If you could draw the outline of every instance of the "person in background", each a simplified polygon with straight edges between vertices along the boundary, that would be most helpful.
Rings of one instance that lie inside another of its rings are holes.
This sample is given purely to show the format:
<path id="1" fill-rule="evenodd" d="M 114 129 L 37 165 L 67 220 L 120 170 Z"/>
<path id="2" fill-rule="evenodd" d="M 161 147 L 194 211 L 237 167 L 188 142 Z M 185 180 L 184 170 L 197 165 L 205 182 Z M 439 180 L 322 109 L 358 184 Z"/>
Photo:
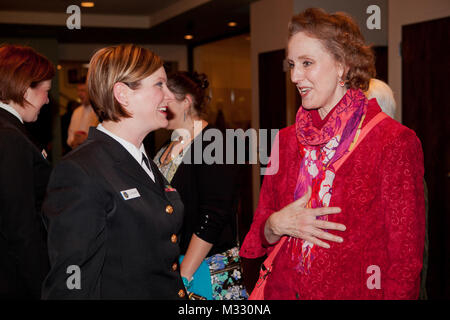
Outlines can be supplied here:
<path id="1" fill-rule="evenodd" d="M 206 281 L 205 288 L 209 283 L 209 288 L 207 294 L 202 295 L 203 289 L 196 293 L 195 289 L 203 279 L 194 276 L 198 269 L 203 267 L 202 263 L 205 258 L 214 259 L 214 255 L 227 251 L 232 255 L 232 250 L 237 246 L 237 227 L 236 220 L 239 186 L 239 169 L 238 165 L 214 163 L 208 165 L 203 157 L 205 149 L 211 146 L 211 142 L 203 141 L 202 136 L 207 134 L 209 130 L 219 130 L 209 125 L 203 118 L 205 108 L 208 101 L 206 90 L 209 84 L 205 74 L 182 72 L 176 72 L 168 77 L 168 87 L 174 94 L 174 98 L 168 104 L 169 119 L 167 129 L 174 130 L 171 140 L 158 151 L 154 159 L 160 170 L 173 187 L 178 191 L 185 206 L 185 217 L 182 229 L 182 237 L 180 241 L 181 253 L 185 255 L 180 267 L 180 271 L 188 291 L 191 291 L 209 299 L 238 299 L 246 296 L 242 286 L 238 283 L 214 284 L 211 289 L 211 279 L 209 275 L 205 277 Z M 200 155 L 201 163 L 196 163 L 196 152 Z M 226 159 L 226 149 L 224 144 L 223 159 Z M 236 259 L 239 251 L 235 250 Z"/>
<path id="2" fill-rule="evenodd" d="M 368 90 L 364 93 L 369 100 L 375 98 L 382 111 L 392 118 L 396 117 L 395 116 L 396 108 L 396 104 L 392 90 L 389 85 L 382 81 L 373 77 L 370 81 Z"/>
<path id="3" fill-rule="evenodd" d="M 302 98 L 302 105 L 298 111 L 295 124 L 279 132 L 279 154 L 271 154 L 271 167 L 275 164 L 280 169 L 274 174 L 265 176 L 253 222 L 241 248 L 241 256 L 254 259 L 268 253 L 273 262 L 255 287 L 253 295 L 263 293 L 258 298 L 277 299 L 418 299 L 425 230 L 425 218 L 423 180 L 423 154 L 420 142 L 415 133 L 383 113 L 375 99 L 369 100 L 363 95 L 375 73 L 374 54 L 370 47 L 366 46 L 361 32 L 355 21 L 344 13 L 330 14 L 321 9 L 310 8 L 293 17 L 289 25 L 286 63 L 290 71 L 291 80 L 296 86 Z"/>
<path id="4" fill-rule="evenodd" d="M 46 241 L 47 236 L 41 212 L 41 207 L 52 166 L 46 159 L 47 153 L 34 140 L 25 128 L 24 124 L 36 121 L 42 107 L 49 102 L 48 94 L 56 70 L 50 61 L 30 47 L 7 45 L 0 45 L 0 235 L 0 299 L 39 299 L 43 280 L 49 269 L 49 265 Z"/>
<path id="5" fill-rule="evenodd" d="M 74 110 L 72 114 L 71 119 L 68 130 L 67 144 L 73 149 L 74 149 L 84 142 L 88 136 L 88 132 L 90 127 L 95 127 L 99 123 L 98 118 L 93 109 L 90 102 L 87 88 L 87 84 L 84 82 L 77 85 L 77 94 L 81 102 L 81 104 Z"/>
<path id="6" fill-rule="evenodd" d="M 179 247 L 179 234 L 183 219 L 183 205 L 177 192 L 167 187 L 168 183 L 153 162 L 147 156 L 142 142 L 147 133 L 167 126 L 166 112 L 168 100 L 174 98 L 166 85 L 167 80 L 162 59 L 150 50 L 131 44 L 122 44 L 101 49 L 95 53 L 90 62 L 88 81 L 89 92 L 95 112 L 102 121 L 95 129 L 91 127 L 87 141 L 65 157 L 55 168 L 50 179 L 43 210 L 49 220 L 48 244 L 51 269 L 44 282 L 42 293 L 43 299 L 184 299 L 186 295 L 178 267 Z"/>

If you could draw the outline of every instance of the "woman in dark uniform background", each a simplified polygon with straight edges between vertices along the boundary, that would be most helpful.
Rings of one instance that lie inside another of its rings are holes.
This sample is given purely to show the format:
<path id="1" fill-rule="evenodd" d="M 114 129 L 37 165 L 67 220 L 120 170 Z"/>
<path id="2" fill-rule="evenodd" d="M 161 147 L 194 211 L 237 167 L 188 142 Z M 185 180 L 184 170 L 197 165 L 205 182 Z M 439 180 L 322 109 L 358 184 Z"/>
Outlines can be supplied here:
<path id="1" fill-rule="evenodd" d="M 183 218 L 183 205 L 177 192 L 172 189 L 152 161 L 147 158 L 142 142 L 149 132 L 167 126 L 166 112 L 167 100 L 173 97 L 166 85 L 167 80 L 162 60 L 150 50 L 133 45 L 118 45 L 99 50 L 91 59 L 88 77 L 88 89 L 94 110 L 102 122 L 97 128 L 91 128 L 87 141 L 74 151 L 68 154 L 55 169 L 50 180 L 44 210 L 49 219 L 49 251 L 51 270 L 44 283 L 43 299 L 177 299 L 186 297 L 177 262 L 179 254 L 179 232 Z"/>
<path id="2" fill-rule="evenodd" d="M 49 268 L 46 240 L 46 233 L 40 210 L 51 170 L 51 166 L 46 159 L 46 152 L 36 144 L 25 128 L 24 122 L 36 122 L 41 107 L 49 102 L 48 93 L 51 87 L 51 80 L 55 73 L 54 67 L 50 61 L 31 48 L 13 45 L 1 45 L 0 50 L 0 253 L 0 298 L 39 299 L 42 282 Z"/>

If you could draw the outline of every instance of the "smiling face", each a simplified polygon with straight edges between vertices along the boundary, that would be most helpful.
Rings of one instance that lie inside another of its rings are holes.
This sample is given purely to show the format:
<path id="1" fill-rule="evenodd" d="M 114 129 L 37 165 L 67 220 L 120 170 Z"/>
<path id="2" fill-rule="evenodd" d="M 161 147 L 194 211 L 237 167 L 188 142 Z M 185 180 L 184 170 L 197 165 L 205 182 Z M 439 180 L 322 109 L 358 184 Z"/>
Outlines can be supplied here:
<path id="1" fill-rule="evenodd" d="M 338 85 L 344 73 L 344 69 L 324 47 L 320 40 L 309 36 L 303 32 L 298 32 L 290 38 L 288 45 L 288 51 L 287 62 L 290 68 L 291 80 L 297 87 L 302 98 L 302 106 L 306 109 L 318 109 L 320 115 L 323 119 L 328 113 L 340 100 L 346 92 L 346 88 Z"/>
<path id="2" fill-rule="evenodd" d="M 134 119 L 138 121 L 140 125 L 147 130 L 153 131 L 161 128 L 165 128 L 168 124 L 167 115 L 167 109 L 168 101 L 174 97 L 167 87 L 167 77 L 164 68 L 162 67 L 148 77 L 140 81 L 140 86 L 136 89 L 129 89 L 128 102 L 128 108 Z"/>
<path id="3" fill-rule="evenodd" d="M 37 120 L 40 110 L 43 106 L 49 102 L 48 93 L 51 88 L 51 80 L 46 80 L 38 83 L 36 87 L 33 88 L 29 87 L 26 91 L 24 95 L 25 100 L 30 104 L 25 104 L 24 108 L 20 112 L 24 122 L 33 122 Z"/>

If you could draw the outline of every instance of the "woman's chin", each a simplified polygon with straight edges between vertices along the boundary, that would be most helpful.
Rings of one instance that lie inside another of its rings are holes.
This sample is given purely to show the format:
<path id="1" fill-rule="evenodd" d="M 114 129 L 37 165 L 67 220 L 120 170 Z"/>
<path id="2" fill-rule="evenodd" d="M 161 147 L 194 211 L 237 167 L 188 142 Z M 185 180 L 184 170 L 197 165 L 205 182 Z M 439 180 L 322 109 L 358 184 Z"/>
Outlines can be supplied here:
<path id="1" fill-rule="evenodd" d="M 312 110 L 319 109 L 320 109 L 319 107 L 307 104 L 302 104 L 303 109 L 310 111 Z"/>
<path id="2" fill-rule="evenodd" d="M 168 127 L 169 123 L 167 119 L 163 120 L 160 122 L 160 128 L 163 129 L 168 129 Z"/>
<path id="3" fill-rule="evenodd" d="M 23 121 L 27 123 L 31 123 L 36 122 L 38 118 L 38 114 L 32 117 L 24 118 L 23 117 Z"/>

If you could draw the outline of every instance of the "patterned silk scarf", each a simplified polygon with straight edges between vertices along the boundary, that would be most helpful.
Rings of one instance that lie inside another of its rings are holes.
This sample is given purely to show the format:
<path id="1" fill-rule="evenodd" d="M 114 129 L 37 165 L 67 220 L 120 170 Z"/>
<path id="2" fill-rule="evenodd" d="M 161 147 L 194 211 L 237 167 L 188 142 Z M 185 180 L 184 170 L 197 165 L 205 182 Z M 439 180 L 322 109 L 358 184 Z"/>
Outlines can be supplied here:
<path id="1" fill-rule="evenodd" d="M 343 156 L 349 149 L 359 132 L 367 110 L 368 102 L 361 90 L 349 89 L 333 110 L 325 125 L 320 129 L 314 128 L 311 112 L 300 107 L 296 117 L 296 135 L 302 159 L 293 200 L 300 199 L 306 192 L 309 185 L 312 189 L 312 195 L 307 207 L 316 208 L 329 206 L 332 194 L 335 171 L 333 164 Z M 291 259 L 291 267 L 303 274 L 308 274 L 311 262 L 314 258 L 314 244 L 297 238 L 289 237 L 287 246 Z M 318 219 L 326 220 L 328 216 L 322 216 Z"/>

